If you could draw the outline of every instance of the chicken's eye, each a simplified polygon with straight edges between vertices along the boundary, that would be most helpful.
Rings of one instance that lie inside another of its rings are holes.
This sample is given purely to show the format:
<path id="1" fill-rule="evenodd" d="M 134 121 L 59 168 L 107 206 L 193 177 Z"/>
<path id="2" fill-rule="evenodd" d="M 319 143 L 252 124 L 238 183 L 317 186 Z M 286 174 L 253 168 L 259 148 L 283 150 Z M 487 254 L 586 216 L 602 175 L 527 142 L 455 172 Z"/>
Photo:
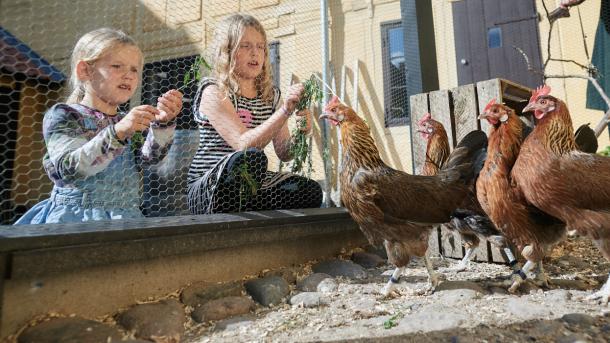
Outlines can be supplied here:
<path id="1" fill-rule="evenodd" d="M 548 102 L 544 99 L 540 100 L 540 103 L 543 104 L 543 105 L 547 103 Z"/>
<path id="2" fill-rule="evenodd" d="M 336 113 L 337 109 L 338 108 L 332 108 L 331 112 Z"/>

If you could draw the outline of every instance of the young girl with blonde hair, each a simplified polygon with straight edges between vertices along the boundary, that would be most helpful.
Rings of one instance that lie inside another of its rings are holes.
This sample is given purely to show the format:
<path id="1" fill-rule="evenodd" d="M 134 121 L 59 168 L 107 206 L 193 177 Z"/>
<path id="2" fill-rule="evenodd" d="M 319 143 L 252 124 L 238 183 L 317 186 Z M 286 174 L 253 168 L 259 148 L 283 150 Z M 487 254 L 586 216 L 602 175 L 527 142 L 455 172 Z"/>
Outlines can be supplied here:
<path id="1" fill-rule="evenodd" d="M 272 141 L 276 155 L 284 162 L 292 159 L 290 151 L 292 140 L 288 127 L 288 122 L 303 92 L 303 87 L 300 83 L 289 87 L 284 102 L 280 98 L 280 91 L 272 85 L 271 72 L 266 34 L 260 22 L 250 15 L 235 14 L 222 21 L 214 32 L 213 69 L 211 77 L 202 79 L 195 101 L 199 106 L 194 106 L 194 116 L 200 131 L 200 144 L 189 171 L 189 209 L 195 214 L 239 211 L 317 207 L 321 206 L 322 196 L 321 188 L 315 181 L 295 175 L 275 173 L 267 170 L 267 157 L 262 150 Z M 305 131 L 311 131 L 311 115 L 307 109 L 296 114 L 299 120 L 306 120 Z"/>
<path id="2" fill-rule="evenodd" d="M 88 33 L 79 39 L 72 54 L 70 83 L 72 91 L 66 102 L 54 105 L 46 112 L 43 122 L 43 134 L 47 150 L 43 160 L 44 168 L 54 184 L 50 198 L 36 205 L 18 220 L 16 224 L 62 223 L 95 220 L 143 217 L 140 211 L 139 178 L 131 145 L 131 136 L 138 132 L 148 132 L 141 151 L 142 162 L 155 164 L 164 157 L 172 141 L 175 127 L 173 121 L 182 108 L 182 94 L 174 89 L 159 97 L 156 107 L 145 105 L 136 106 L 127 113 L 118 113 L 118 106 L 130 100 L 138 87 L 143 66 L 143 56 L 136 44 L 127 34 L 117 30 L 102 28 Z"/>

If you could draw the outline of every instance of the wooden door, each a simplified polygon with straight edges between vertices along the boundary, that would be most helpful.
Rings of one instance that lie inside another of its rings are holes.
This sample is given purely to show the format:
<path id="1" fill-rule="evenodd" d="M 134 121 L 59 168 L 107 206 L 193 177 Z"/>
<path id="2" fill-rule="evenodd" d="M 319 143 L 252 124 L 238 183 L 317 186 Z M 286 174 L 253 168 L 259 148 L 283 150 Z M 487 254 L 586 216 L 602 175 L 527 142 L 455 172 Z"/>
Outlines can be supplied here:
<path id="1" fill-rule="evenodd" d="M 459 0 L 452 3 L 454 28 L 454 34 L 459 85 L 469 84 L 494 78 L 504 78 L 533 88 L 539 86 L 542 82 L 542 77 L 528 70 L 525 60 L 515 47 L 521 48 L 528 56 L 533 67 L 541 71 L 541 57 L 538 27 L 538 18 L 534 0 Z"/>

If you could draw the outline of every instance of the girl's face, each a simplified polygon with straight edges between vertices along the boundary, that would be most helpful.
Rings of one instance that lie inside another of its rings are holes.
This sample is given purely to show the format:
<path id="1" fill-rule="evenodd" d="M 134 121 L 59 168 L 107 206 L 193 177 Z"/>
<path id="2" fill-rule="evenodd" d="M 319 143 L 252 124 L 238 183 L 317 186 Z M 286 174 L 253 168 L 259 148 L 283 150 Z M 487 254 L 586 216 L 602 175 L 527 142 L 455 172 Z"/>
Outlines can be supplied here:
<path id="1" fill-rule="evenodd" d="M 243 79 L 254 79 L 261 74 L 266 57 L 266 43 L 262 34 L 252 27 L 247 27 L 244 32 L 235 52 L 235 72 L 238 78 Z"/>
<path id="2" fill-rule="evenodd" d="M 125 45 L 114 49 L 103 55 L 92 65 L 89 65 L 86 80 L 89 81 L 87 90 L 93 96 L 112 106 L 117 106 L 128 101 L 134 94 L 139 83 L 140 75 L 142 68 L 142 56 L 141 51 L 137 47 L 129 45 Z"/>

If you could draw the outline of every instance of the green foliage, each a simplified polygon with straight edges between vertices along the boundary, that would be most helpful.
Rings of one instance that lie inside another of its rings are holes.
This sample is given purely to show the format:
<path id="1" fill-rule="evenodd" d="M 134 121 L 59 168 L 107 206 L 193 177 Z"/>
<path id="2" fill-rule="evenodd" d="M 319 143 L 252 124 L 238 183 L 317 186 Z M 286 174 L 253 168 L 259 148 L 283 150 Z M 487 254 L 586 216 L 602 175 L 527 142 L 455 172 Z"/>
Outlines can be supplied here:
<path id="1" fill-rule="evenodd" d="M 212 69 L 210 65 L 205 59 L 204 57 L 200 55 L 196 57 L 194 62 L 184 76 L 183 85 L 180 89 L 185 88 L 192 82 L 196 82 L 200 81 L 203 76 L 203 69 L 211 70 Z"/>
<path id="2" fill-rule="evenodd" d="M 305 164 L 307 163 L 307 174 L 310 175 L 313 169 L 309 145 L 307 136 L 303 130 L 306 128 L 307 123 L 305 120 L 301 120 L 299 124 L 294 129 L 292 133 L 293 141 L 291 147 L 290 152 L 293 157 L 291 172 L 296 173 L 301 173 Z M 309 108 L 312 103 L 316 103 L 321 101 L 323 97 L 323 90 L 319 85 L 313 73 L 310 78 L 303 83 L 304 89 L 302 96 L 296 107 L 296 111 L 300 111 Z"/>
<path id="3" fill-rule="evenodd" d="M 383 322 L 384 329 L 390 329 L 398 325 L 398 320 L 404 317 L 404 314 L 400 312 L 397 313 L 397 314 L 391 317 L 387 320 Z"/>
<path id="4" fill-rule="evenodd" d="M 610 157 L 610 146 L 607 146 L 605 149 L 598 152 L 599 155 Z"/>

